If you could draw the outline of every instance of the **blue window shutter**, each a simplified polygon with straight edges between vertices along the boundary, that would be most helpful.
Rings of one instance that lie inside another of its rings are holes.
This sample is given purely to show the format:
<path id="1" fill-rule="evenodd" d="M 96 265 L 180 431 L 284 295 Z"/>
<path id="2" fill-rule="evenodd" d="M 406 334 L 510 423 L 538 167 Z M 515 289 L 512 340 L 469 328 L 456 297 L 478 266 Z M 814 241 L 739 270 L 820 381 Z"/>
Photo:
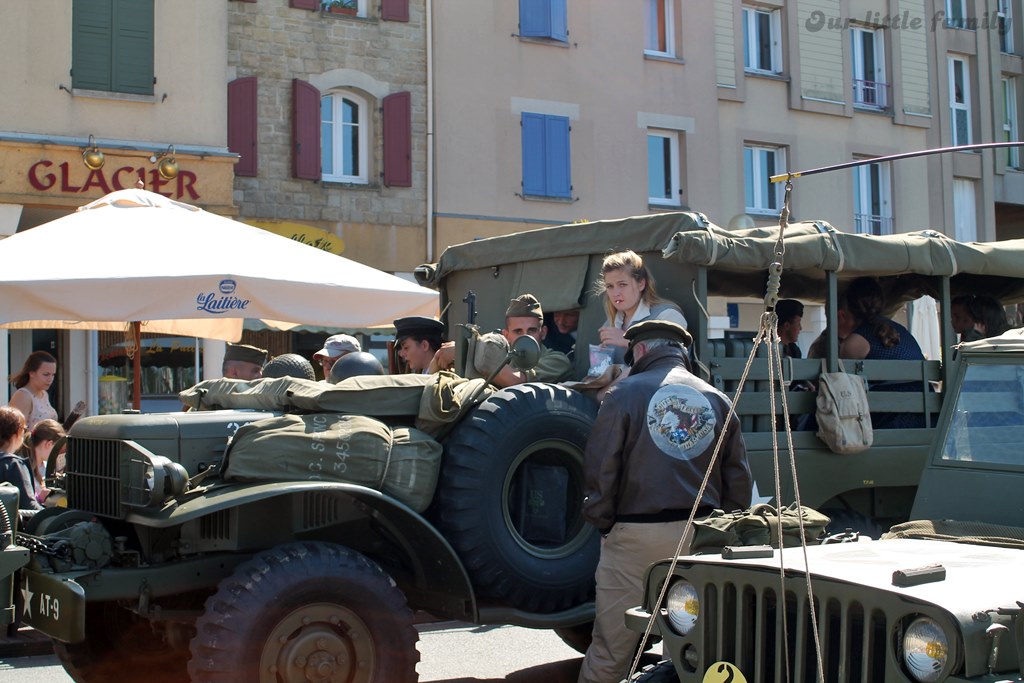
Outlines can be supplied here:
<path id="1" fill-rule="evenodd" d="M 545 121 L 546 163 L 546 196 L 571 198 L 571 170 L 569 136 L 570 123 L 568 117 L 552 116 L 547 116 Z"/>
<path id="2" fill-rule="evenodd" d="M 523 195 L 528 196 L 538 196 L 571 198 L 571 169 L 569 135 L 570 124 L 567 117 L 555 116 L 532 113 L 523 113 L 521 121 L 522 130 L 523 180 Z"/>
<path id="3" fill-rule="evenodd" d="M 520 35 L 526 37 L 550 38 L 562 41 L 568 41 L 566 0 L 520 0 Z"/>
<path id="4" fill-rule="evenodd" d="M 546 196 L 546 161 L 545 146 L 546 128 L 544 115 L 529 113 L 523 113 L 521 118 L 522 134 L 523 182 L 523 194 L 527 196 Z"/>
<path id="5" fill-rule="evenodd" d="M 527 37 L 551 37 L 551 23 L 550 0 L 519 0 L 520 12 L 520 35 Z"/>
<path id="6" fill-rule="evenodd" d="M 559 41 L 568 42 L 567 14 L 566 0 L 550 0 L 550 37 Z"/>

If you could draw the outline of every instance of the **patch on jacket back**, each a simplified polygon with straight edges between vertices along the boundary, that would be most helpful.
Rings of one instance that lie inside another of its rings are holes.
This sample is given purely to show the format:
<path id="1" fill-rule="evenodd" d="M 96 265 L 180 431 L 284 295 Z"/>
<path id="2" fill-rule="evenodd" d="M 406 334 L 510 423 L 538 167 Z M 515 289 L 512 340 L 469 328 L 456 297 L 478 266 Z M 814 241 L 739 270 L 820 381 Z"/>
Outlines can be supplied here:
<path id="1" fill-rule="evenodd" d="M 703 453 L 712 443 L 716 421 L 716 416 L 707 398 L 694 388 L 683 385 L 665 385 L 658 389 L 649 402 L 647 412 L 647 426 L 654 442 L 666 455 L 683 460 L 689 460 Z"/>

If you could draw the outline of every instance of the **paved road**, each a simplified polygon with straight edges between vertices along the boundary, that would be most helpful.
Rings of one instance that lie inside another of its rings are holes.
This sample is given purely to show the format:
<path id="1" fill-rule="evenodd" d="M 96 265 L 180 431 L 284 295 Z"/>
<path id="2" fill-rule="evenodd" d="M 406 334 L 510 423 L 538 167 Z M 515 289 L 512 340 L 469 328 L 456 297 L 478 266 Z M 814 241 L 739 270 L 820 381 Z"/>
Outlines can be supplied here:
<path id="1" fill-rule="evenodd" d="M 505 626 L 498 627 L 476 626 L 451 622 L 419 625 L 421 660 L 418 667 L 421 683 L 495 683 L 503 680 L 512 683 L 575 683 L 583 655 L 565 645 L 553 632 Z M 0 662 L 0 683 L 72 683 L 54 656 L 18 658 Z"/>

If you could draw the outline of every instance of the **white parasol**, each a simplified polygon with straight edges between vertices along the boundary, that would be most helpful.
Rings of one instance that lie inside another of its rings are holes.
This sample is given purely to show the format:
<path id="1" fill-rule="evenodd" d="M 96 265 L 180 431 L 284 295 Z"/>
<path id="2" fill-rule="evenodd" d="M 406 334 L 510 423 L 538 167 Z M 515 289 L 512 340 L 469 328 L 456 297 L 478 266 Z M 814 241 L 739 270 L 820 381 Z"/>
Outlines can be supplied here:
<path id="1" fill-rule="evenodd" d="M 437 315 L 438 293 L 403 279 L 359 263 L 141 189 L 116 191 L 79 208 L 76 212 L 0 241 L 0 327 L 120 330 L 132 322 L 135 336 L 147 331 L 238 341 L 245 319 L 261 319 L 278 329 L 303 324 L 340 328 L 360 328 L 389 325 L 396 318 L 411 315 Z M 139 406 L 137 371 L 134 405 Z"/>

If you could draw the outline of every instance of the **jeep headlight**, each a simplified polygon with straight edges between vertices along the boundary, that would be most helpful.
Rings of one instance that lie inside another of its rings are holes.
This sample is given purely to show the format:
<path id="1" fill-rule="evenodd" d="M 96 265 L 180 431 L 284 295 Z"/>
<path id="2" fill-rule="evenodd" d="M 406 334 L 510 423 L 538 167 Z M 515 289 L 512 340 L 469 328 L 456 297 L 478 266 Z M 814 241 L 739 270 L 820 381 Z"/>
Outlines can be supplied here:
<path id="1" fill-rule="evenodd" d="M 669 618 L 675 629 L 682 635 L 688 635 L 695 625 L 699 616 L 699 597 L 697 591 L 693 585 L 686 581 L 681 580 L 675 582 L 670 588 L 667 594 L 666 605 Z"/>
<path id="2" fill-rule="evenodd" d="M 915 680 L 924 683 L 938 681 L 946 665 L 949 653 L 949 644 L 947 636 L 938 623 L 928 617 L 917 617 L 906 630 L 903 637 L 903 660 L 909 672 Z"/>

